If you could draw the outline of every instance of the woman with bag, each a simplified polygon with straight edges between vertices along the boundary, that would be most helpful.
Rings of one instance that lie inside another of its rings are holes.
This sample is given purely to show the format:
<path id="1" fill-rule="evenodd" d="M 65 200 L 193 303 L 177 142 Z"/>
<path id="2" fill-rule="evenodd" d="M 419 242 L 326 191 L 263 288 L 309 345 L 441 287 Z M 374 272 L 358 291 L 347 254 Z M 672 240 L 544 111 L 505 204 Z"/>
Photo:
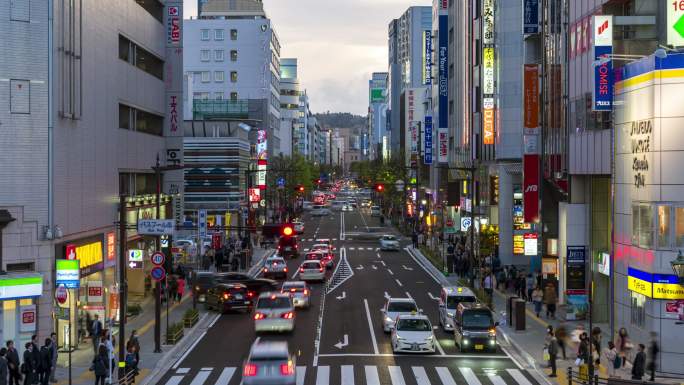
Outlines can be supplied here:
<path id="1" fill-rule="evenodd" d="M 132 344 L 127 348 L 127 352 L 125 358 L 125 371 L 127 380 L 125 383 L 129 384 L 133 384 L 137 373 L 137 362 L 135 348 Z"/>
<path id="2" fill-rule="evenodd" d="M 606 361 L 606 364 L 608 376 L 610 378 L 616 377 L 616 370 L 621 367 L 621 358 L 618 354 L 615 344 L 611 340 L 608 343 L 608 348 L 604 352 L 604 357 Z"/>
<path id="3" fill-rule="evenodd" d="M 91 367 L 95 374 L 95 385 L 105 385 L 105 381 L 109 374 L 109 355 L 107 349 L 104 345 L 100 345 L 98 353 L 94 358 Z"/>
<path id="4" fill-rule="evenodd" d="M 615 344 L 617 349 L 618 354 L 621 358 L 621 366 L 624 367 L 626 362 L 630 357 L 633 346 L 632 342 L 631 342 L 627 331 L 624 327 L 619 329 L 617 339 Z"/>

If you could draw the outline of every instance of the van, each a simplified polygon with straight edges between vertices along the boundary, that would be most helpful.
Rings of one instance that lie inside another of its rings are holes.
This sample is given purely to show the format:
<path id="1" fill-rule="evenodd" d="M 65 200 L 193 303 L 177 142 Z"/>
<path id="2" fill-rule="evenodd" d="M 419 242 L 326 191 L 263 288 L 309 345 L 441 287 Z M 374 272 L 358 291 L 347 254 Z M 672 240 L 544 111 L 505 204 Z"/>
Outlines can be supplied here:
<path id="1" fill-rule="evenodd" d="M 452 331 L 453 329 L 454 317 L 459 304 L 462 303 L 473 303 L 478 302 L 475 295 L 468 287 L 454 286 L 448 286 L 441 289 L 439 300 L 439 322 L 443 330 L 448 331 Z"/>
<path id="2" fill-rule="evenodd" d="M 458 345 L 461 353 L 469 350 L 480 351 L 497 351 L 496 328 L 499 323 L 494 321 L 494 316 L 491 310 L 482 304 L 478 303 L 459 303 L 454 319 L 454 337 L 456 345 Z"/>

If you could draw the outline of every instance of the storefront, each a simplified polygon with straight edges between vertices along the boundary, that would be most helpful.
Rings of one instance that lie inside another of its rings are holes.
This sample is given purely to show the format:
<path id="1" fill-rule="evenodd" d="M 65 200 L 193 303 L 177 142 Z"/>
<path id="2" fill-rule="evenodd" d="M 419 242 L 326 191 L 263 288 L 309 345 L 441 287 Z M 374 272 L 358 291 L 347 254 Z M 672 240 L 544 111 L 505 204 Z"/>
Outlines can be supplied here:
<path id="1" fill-rule="evenodd" d="M 5 342 L 9 340 L 13 340 L 18 350 L 22 353 L 24 344 L 30 341 L 32 335 L 36 333 L 37 327 L 37 298 L 43 294 L 43 278 L 41 274 L 35 273 L 26 273 L 22 274 L 9 274 L 0 276 L 0 300 L 1 304 L 0 311 L 0 341 Z"/>

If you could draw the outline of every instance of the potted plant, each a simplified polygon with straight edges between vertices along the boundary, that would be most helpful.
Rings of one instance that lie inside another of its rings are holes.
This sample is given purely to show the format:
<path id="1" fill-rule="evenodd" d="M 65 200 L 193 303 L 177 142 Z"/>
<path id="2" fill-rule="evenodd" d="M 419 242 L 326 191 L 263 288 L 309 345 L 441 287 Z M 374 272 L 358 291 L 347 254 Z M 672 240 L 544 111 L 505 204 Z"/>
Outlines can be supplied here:
<path id="1" fill-rule="evenodd" d="M 183 336 L 184 327 L 182 321 L 171 325 L 169 325 L 166 336 L 166 344 L 176 344 Z"/>
<path id="2" fill-rule="evenodd" d="M 195 309 L 188 309 L 185 313 L 183 317 L 183 323 L 184 327 L 189 328 L 193 327 L 198 321 L 199 319 L 199 311 Z"/>

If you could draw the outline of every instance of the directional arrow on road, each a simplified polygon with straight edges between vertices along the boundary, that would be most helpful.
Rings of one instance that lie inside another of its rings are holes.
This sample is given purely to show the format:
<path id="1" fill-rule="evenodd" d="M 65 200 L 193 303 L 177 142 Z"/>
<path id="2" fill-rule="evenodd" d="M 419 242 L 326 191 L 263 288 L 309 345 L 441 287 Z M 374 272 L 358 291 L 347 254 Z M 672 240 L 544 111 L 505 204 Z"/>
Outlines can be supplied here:
<path id="1" fill-rule="evenodd" d="M 341 296 L 337 296 L 336 299 L 341 300 L 342 300 L 346 298 L 346 292 L 343 291 Z"/>
<path id="2" fill-rule="evenodd" d="M 429 297 L 433 300 L 437 300 L 438 302 L 439 298 L 435 297 L 434 297 L 432 293 L 428 292 Z"/>
<path id="3" fill-rule="evenodd" d="M 406 270 L 411 271 L 413 271 L 413 268 L 408 267 L 404 265 L 401 266 Z"/>
<path id="4" fill-rule="evenodd" d="M 345 333 L 343 340 L 343 341 L 336 343 L 338 344 L 333 345 L 339 349 L 341 349 L 349 345 L 348 339 L 348 335 L 346 334 Z"/>
<path id="5" fill-rule="evenodd" d="M 355 268 L 358 270 L 363 270 L 364 269 L 363 265 L 360 265 Z"/>
<path id="6" fill-rule="evenodd" d="M 377 266 L 376 265 L 372 265 L 372 268 L 375 270 L 377 270 Z"/>
<path id="7" fill-rule="evenodd" d="M 384 294 L 384 298 L 386 298 L 387 299 L 391 297 L 389 295 L 385 290 Z"/>

